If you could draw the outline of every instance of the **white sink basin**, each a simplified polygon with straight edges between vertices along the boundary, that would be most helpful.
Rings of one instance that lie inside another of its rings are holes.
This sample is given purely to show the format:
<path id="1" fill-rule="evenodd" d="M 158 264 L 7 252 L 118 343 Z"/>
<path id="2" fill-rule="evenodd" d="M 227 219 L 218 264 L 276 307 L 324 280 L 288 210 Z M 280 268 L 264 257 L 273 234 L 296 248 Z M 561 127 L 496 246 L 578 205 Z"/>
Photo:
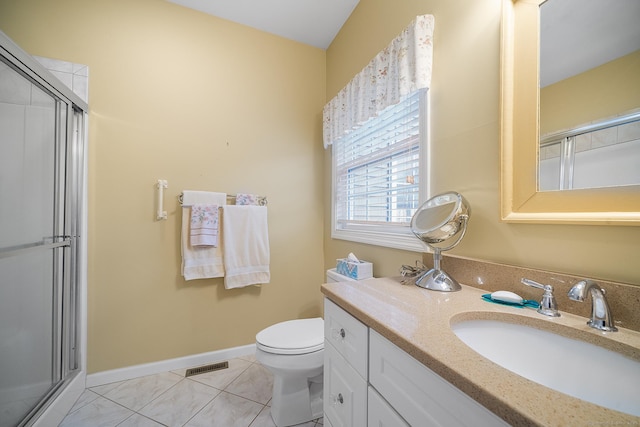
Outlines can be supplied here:
<path id="1" fill-rule="evenodd" d="M 478 353 L 502 367 L 530 380 L 565 394 L 608 408 L 640 417 L 640 362 L 620 354 L 598 346 L 550 332 L 523 325 L 494 320 L 464 320 L 451 325 L 453 332 L 466 344 Z"/>

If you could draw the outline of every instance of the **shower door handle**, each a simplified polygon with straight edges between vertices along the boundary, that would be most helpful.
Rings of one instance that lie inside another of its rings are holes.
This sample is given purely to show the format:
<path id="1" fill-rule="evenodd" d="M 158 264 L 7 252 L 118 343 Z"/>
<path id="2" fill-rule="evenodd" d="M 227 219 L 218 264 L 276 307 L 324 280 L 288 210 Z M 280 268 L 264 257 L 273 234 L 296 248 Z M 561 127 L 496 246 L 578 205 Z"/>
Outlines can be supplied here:
<path id="1" fill-rule="evenodd" d="M 6 258 L 22 254 L 23 253 L 44 250 L 52 249 L 60 247 L 71 246 L 71 236 L 55 236 L 50 238 L 44 238 L 43 241 L 7 247 L 5 248 L 0 248 L 0 258 Z M 55 241 L 58 238 L 63 238 L 63 240 Z"/>

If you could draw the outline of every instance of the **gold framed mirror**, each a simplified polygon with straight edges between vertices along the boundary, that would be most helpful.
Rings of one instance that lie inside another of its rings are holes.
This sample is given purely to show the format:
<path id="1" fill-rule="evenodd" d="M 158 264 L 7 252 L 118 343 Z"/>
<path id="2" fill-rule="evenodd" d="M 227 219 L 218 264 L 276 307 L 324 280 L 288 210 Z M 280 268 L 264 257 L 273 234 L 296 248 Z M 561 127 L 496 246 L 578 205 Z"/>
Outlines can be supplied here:
<path id="1" fill-rule="evenodd" d="M 539 64 L 540 6 L 544 0 L 503 0 L 501 56 L 501 219 L 506 222 L 545 223 L 555 224 L 640 225 L 640 185 L 559 191 L 538 192 L 539 122 Z"/>

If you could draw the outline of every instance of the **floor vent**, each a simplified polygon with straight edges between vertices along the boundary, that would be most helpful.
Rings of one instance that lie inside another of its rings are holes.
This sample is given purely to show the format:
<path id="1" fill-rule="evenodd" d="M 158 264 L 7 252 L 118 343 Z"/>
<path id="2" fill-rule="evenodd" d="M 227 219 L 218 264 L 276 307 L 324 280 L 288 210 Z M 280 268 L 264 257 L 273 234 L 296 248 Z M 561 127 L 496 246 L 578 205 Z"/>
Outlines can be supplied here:
<path id="1" fill-rule="evenodd" d="M 227 361 L 223 362 L 220 362 L 199 367 L 187 369 L 185 377 L 188 377 L 201 374 L 219 370 L 228 368 L 229 365 Z"/>

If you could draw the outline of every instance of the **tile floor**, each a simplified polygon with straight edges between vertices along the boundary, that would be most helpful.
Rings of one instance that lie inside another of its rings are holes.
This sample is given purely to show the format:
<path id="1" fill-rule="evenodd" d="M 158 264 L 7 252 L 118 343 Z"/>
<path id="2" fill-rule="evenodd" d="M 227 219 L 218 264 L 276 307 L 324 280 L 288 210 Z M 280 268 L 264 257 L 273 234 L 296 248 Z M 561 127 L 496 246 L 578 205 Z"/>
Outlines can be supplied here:
<path id="1" fill-rule="evenodd" d="M 86 389 L 59 427 L 157 427 L 161 426 L 210 427 L 276 427 L 270 416 L 270 405 L 273 379 L 271 374 L 252 356 L 230 359 L 228 369 L 197 375 L 185 378 L 185 369 L 157 374 Z M 323 418 L 299 425 L 305 427 L 323 426 Z"/>

